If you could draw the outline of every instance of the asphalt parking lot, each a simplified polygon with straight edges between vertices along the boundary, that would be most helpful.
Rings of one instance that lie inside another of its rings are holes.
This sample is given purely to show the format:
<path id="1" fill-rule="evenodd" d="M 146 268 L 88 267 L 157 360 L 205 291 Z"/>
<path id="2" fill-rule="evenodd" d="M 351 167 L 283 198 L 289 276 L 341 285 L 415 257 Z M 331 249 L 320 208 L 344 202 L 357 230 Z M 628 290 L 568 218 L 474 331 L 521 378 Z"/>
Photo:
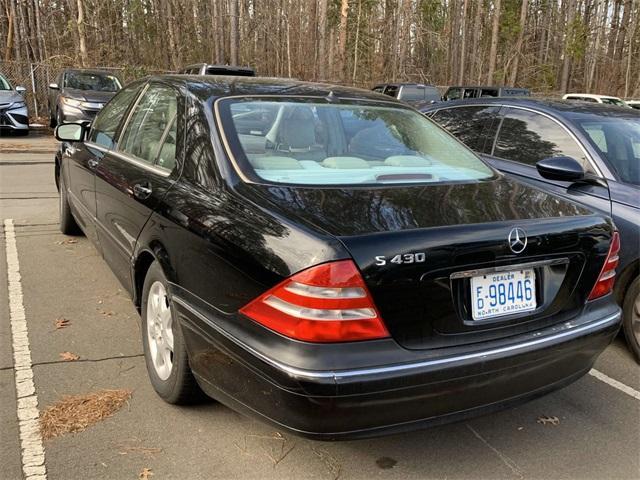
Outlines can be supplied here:
<path id="1" fill-rule="evenodd" d="M 53 479 L 169 479 L 231 478 L 264 479 L 370 479 L 374 478 L 457 479 L 640 479 L 640 368 L 634 361 L 620 338 L 597 361 L 596 370 L 563 390 L 513 409 L 463 422 L 411 433 L 370 440 L 329 443 L 305 440 L 244 417 L 214 402 L 188 407 L 169 406 L 157 397 L 147 379 L 140 338 L 139 319 L 133 305 L 93 246 L 83 237 L 66 237 L 59 233 L 57 193 L 53 178 L 53 157 L 56 145 L 51 136 L 33 135 L 27 138 L 0 138 L 0 218 L 13 220 L 15 235 L 0 234 L 0 405 L 0 479 L 22 479 L 24 435 L 19 428 L 12 329 L 9 298 L 19 281 L 27 326 L 34 385 L 40 411 L 66 395 L 91 393 L 103 389 L 130 389 L 131 398 L 120 411 L 83 431 L 44 440 L 45 466 L 32 471 Z M 7 253 L 16 242 L 20 278 L 8 279 Z M 80 357 L 74 361 L 63 361 L 59 354 L 69 351 Z M 61 318 L 69 320 L 66 328 L 56 328 L 55 321 Z"/>

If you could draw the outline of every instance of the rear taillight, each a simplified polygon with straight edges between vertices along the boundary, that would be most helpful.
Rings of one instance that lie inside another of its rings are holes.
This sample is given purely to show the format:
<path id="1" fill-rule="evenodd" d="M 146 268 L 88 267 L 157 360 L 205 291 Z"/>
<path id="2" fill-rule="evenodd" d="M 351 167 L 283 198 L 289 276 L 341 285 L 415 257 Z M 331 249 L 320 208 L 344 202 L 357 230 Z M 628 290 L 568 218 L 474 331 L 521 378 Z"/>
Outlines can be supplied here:
<path id="1" fill-rule="evenodd" d="M 299 340 L 313 342 L 338 342 L 377 339 L 390 336 L 357 268 L 351 260 L 344 260 L 319 265 L 300 272 L 287 279 L 243 307 L 239 312 L 270 329 L 289 337 Z"/>
<path id="2" fill-rule="evenodd" d="M 619 260 L 618 254 L 620 250 L 620 240 L 618 231 L 614 231 L 611 242 L 607 258 L 598 279 L 591 292 L 588 299 L 591 300 L 601 297 L 611 292 L 613 288 L 615 279 L 615 270 L 618 266 Z"/>

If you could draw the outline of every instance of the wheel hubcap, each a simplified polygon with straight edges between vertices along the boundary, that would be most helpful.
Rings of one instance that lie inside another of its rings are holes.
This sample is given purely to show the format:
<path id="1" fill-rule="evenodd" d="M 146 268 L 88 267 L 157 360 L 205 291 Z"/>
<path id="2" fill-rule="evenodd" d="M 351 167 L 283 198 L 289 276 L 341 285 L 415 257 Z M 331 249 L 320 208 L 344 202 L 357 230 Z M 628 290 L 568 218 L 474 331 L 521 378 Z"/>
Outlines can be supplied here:
<path id="1" fill-rule="evenodd" d="M 174 340 L 172 328 L 172 318 L 165 287 L 161 282 L 157 281 L 152 284 L 148 294 L 146 323 L 147 327 L 147 337 L 150 355 L 156 373 L 161 380 L 165 380 L 169 378 L 172 370 L 173 360 Z"/>
<path id="2" fill-rule="evenodd" d="M 634 302 L 631 316 L 632 324 L 632 330 L 635 337 L 637 343 L 640 344 L 640 292 L 636 297 Z"/>

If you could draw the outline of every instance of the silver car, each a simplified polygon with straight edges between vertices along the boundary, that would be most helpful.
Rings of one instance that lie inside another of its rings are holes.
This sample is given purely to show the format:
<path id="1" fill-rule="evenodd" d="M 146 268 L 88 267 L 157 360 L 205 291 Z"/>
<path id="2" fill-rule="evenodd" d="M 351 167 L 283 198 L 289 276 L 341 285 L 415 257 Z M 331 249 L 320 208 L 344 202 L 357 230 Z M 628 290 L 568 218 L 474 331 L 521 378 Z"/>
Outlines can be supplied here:
<path id="1" fill-rule="evenodd" d="M 14 88 L 5 76 L 0 73 L 0 131 L 10 130 L 23 135 L 27 135 L 29 131 L 28 114 L 27 106 L 23 95 L 26 90 L 24 87 L 18 86 Z"/>

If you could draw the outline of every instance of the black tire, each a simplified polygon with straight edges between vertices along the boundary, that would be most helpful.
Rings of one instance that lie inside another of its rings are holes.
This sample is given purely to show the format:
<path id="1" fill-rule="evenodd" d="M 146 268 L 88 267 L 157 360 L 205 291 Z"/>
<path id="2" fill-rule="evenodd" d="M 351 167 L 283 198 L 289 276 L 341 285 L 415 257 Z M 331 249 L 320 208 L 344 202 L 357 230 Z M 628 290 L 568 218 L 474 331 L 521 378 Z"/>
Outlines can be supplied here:
<path id="1" fill-rule="evenodd" d="M 61 233 L 68 235 L 81 235 L 82 232 L 71 212 L 68 201 L 66 188 L 64 184 L 64 178 L 61 171 L 58 172 L 59 198 L 59 225 Z"/>
<path id="2" fill-rule="evenodd" d="M 153 360 L 149 340 L 149 322 L 153 313 L 153 307 L 149 307 L 149 294 L 153 286 L 158 282 L 163 286 L 165 293 L 168 288 L 168 282 L 159 263 L 154 261 L 147 272 L 144 283 L 141 300 L 141 328 L 145 360 L 150 381 L 157 394 L 166 402 L 172 404 L 189 404 L 200 402 L 205 397 L 197 383 L 190 369 L 188 357 L 180 326 L 176 319 L 177 318 L 167 296 L 163 298 L 169 309 L 171 320 L 171 328 L 173 339 L 172 363 L 168 377 L 164 379 L 159 375 Z"/>
<path id="3" fill-rule="evenodd" d="M 637 277 L 631 284 L 627 290 L 625 296 L 623 303 L 623 330 L 629 347 L 640 365 L 640 277 Z"/>
<path id="4" fill-rule="evenodd" d="M 60 125 L 64 123 L 64 114 L 59 110 L 61 109 L 56 109 L 56 113 L 55 120 L 56 126 Z"/>

